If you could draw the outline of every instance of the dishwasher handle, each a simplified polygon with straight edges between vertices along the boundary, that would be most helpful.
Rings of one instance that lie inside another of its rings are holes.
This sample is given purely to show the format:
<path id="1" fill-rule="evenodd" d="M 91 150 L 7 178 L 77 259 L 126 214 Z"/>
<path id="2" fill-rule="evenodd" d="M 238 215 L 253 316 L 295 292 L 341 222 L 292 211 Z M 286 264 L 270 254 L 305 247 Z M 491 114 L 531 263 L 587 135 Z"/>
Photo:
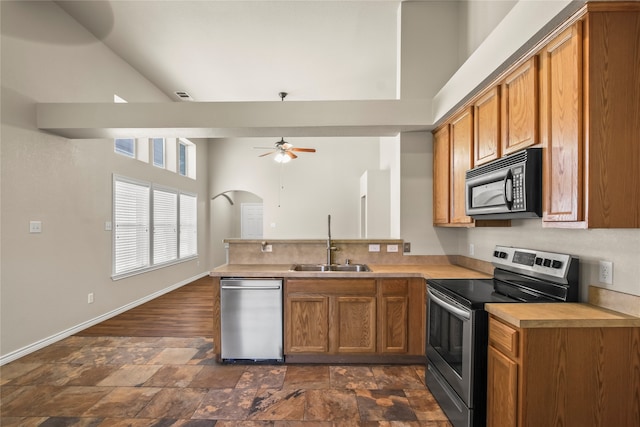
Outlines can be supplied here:
<path id="1" fill-rule="evenodd" d="M 223 285 L 222 284 L 221 289 L 234 290 L 279 290 L 282 288 L 278 285 L 274 286 L 247 286 L 227 285 Z"/>

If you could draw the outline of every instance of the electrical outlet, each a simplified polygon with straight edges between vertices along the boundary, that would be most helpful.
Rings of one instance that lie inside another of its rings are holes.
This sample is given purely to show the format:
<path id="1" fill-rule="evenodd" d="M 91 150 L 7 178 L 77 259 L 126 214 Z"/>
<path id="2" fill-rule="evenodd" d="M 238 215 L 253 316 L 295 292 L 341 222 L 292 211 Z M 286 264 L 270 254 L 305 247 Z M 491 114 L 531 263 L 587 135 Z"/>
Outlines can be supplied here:
<path id="1" fill-rule="evenodd" d="M 30 221 L 29 228 L 29 232 L 32 233 L 41 233 L 42 231 L 42 225 L 41 221 Z"/>
<path id="2" fill-rule="evenodd" d="M 468 251 L 470 256 L 473 256 L 475 251 L 474 245 L 472 242 L 470 245 L 469 243 Z"/>
<path id="3" fill-rule="evenodd" d="M 608 261 L 604 261 L 600 260 L 599 263 L 599 282 L 603 284 L 607 284 L 612 285 L 613 279 L 613 266 L 612 262 Z"/>
<path id="4" fill-rule="evenodd" d="M 273 250 L 273 249 L 271 244 L 267 244 L 262 246 L 262 252 L 272 252 Z"/>
<path id="5" fill-rule="evenodd" d="M 369 252 L 380 252 L 380 245 L 378 244 L 369 244 Z"/>
<path id="6" fill-rule="evenodd" d="M 398 245 L 396 244 L 388 244 L 387 247 L 387 252 L 398 252 Z"/>
<path id="7" fill-rule="evenodd" d="M 94 303 L 94 293 L 89 293 L 87 299 L 87 303 L 90 304 Z"/>

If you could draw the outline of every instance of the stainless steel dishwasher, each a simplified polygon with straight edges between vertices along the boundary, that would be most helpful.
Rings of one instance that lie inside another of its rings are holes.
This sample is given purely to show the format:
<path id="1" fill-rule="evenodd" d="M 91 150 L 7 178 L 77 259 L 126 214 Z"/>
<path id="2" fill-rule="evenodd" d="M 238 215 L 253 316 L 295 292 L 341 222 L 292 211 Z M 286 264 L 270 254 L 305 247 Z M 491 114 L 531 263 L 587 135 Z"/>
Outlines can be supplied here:
<path id="1" fill-rule="evenodd" d="M 221 358 L 223 362 L 249 361 L 280 362 L 284 361 L 283 350 L 283 284 L 282 279 L 254 279 L 222 278 L 221 283 Z"/>

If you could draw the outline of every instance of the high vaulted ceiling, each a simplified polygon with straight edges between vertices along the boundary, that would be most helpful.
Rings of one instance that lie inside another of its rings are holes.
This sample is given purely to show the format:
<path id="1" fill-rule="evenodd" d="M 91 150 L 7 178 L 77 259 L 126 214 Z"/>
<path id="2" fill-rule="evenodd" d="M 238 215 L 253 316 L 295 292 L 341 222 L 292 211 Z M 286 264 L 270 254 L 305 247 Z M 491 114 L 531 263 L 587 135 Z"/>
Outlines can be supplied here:
<path id="1" fill-rule="evenodd" d="M 346 100 L 391 99 L 396 98 L 398 8 L 401 1 L 381 0 L 369 1 L 249 1 L 184 0 L 108 1 L 61 1 L 55 2 L 105 44 L 173 99 L 178 100 L 175 91 L 185 91 L 196 101 L 279 101 L 278 92 L 289 92 L 288 100 Z"/>

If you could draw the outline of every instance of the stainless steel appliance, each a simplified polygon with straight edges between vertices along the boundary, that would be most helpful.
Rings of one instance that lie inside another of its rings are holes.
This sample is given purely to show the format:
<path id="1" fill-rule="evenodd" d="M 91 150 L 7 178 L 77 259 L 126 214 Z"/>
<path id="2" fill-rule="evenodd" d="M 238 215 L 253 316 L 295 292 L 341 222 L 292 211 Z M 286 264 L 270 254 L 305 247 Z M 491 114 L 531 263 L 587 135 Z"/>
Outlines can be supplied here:
<path id="1" fill-rule="evenodd" d="M 250 279 L 222 278 L 221 283 L 221 358 L 223 362 L 249 361 L 280 362 L 284 361 L 283 350 L 283 284 L 281 279 Z"/>
<path id="2" fill-rule="evenodd" d="M 465 188 L 466 214 L 472 217 L 482 219 L 497 219 L 536 218 L 541 216 L 542 160 L 541 148 L 529 148 L 467 171 Z"/>
<path id="3" fill-rule="evenodd" d="M 571 255 L 502 246 L 496 246 L 493 255 L 494 275 L 493 279 L 427 279 L 427 358 L 426 381 L 427 385 L 454 427 L 477 427 L 486 425 L 486 377 L 488 330 L 488 316 L 484 308 L 484 303 L 506 303 L 561 302 L 578 301 L 578 278 L 579 260 Z"/>

